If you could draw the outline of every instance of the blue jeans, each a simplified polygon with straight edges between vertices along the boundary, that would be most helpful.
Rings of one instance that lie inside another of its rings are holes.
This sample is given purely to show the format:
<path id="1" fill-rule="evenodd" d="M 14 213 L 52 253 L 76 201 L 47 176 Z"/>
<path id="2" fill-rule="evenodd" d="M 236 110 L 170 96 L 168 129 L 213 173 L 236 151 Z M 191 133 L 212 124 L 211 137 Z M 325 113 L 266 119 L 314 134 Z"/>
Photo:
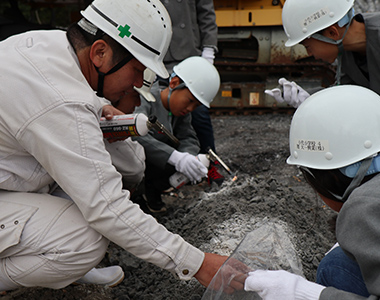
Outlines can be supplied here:
<path id="1" fill-rule="evenodd" d="M 334 249 L 323 258 L 318 267 L 317 274 L 317 283 L 327 287 L 331 286 L 332 287 L 365 297 L 369 297 L 369 294 L 365 284 L 358 264 L 347 256 L 340 247 Z"/>
<path id="2" fill-rule="evenodd" d="M 192 117 L 192 125 L 197 135 L 198 139 L 200 143 L 200 153 L 207 153 L 208 148 L 211 148 L 216 153 L 215 147 L 213 129 L 209 112 L 209 110 L 205 105 L 200 105 L 191 113 Z"/>

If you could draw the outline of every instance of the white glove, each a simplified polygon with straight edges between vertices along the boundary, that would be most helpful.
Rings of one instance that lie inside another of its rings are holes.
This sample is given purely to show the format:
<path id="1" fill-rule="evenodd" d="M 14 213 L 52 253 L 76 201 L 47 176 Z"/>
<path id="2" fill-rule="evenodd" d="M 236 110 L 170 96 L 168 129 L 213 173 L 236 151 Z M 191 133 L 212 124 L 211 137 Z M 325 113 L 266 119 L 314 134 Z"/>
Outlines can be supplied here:
<path id="1" fill-rule="evenodd" d="M 202 52 L 201 57 L 205 58 L 206 59 L 212 64 L 214 63 L 215 54 L 215 50 L 213 48 L 209 47 L 204 47 Z"/>
<path id="2" fill-rule="evenodd" d="M 198 182 L 202 180 L 202 178 L 207 176 L 208 171 L 206 167 L 196 158 L 197 157 L 186 152 L 180 152 L 175 149 L 169 158 L 168 163 L 174 166 L 178 172 L 182 173 L 192 182 Z"/>
<path id="3" fill-rule="evenodd" d="M 298 108 L 300 104 L 310 96 L 311 95 L 294 82 L 289 81 L 284 78 L 280 78 L 278 82 L 282 87 L 283 91 L 282 93 L 280 88 L 276 88 L 271 90 L 265 90 L 265 93 L 275 98 L 276 100 L 277 101 L 281 103 L 285 101 L 287 103 L 295 108 Z"/>
<path id="4" fill-rule="evenodd" d="M 282 270 L 278 271 L 258 270 L 249 273 L 244 286 L 245 291 L 255 291 L 264 300 L 318 300 L 322 291 L 325 287 L 321 285 L 311 282 L 300 276 Z"/>

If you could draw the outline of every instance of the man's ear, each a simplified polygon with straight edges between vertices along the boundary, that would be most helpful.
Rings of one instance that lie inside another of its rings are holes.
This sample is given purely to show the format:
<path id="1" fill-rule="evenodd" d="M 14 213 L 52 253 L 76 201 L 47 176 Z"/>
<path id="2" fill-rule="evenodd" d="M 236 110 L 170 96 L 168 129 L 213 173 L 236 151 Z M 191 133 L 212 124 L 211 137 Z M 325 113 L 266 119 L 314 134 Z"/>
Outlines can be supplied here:
<path id="1" fill-rule="evenodd" d="M 342 36 L 344 31 L 340 30 L 341 28 L 336 24 L 334 24 L 325 29 L 325 33 L 328 35 L 326 36 L 335 40 L 337 40 L 341 39 Z M 345 29 L 344 27 L 343 29 Z"/>
<path id="2" fill-rule="evenodd" d="M 112 57 L 112 50 L 110 54 L 111 47 L 103 40 L 99 39 L 93 43 L 90 49 L 90 58 L 94 65 L 99 68 L 106 62 L 109 57 Z"/>
<path id="3" fill-rule="evenodd" d="M 176 87 L 180 84 L 180 80 L 178 76 L 174 76 L 170 81 L 169 84 L 170 88 L 174 89 Z"/>

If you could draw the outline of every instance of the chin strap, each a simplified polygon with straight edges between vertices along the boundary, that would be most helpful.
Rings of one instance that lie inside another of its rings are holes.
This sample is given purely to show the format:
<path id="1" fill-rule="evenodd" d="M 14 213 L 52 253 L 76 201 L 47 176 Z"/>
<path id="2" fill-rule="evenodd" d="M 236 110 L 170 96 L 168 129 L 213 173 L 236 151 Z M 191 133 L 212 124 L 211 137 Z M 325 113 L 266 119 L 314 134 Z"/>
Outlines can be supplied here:
<path id="1" fill-rule="evenodd" d="M 178 76 L 173 72 L 170 77 L 169 80 L 169 91 L 167 99 L 167 101 L 169 113 L 171 113 L 170 106 L 170 99 L 172 92 L 178 89 L 181 89 L 186 87 L 186 84 L 183 82 L 181 83 L 176 87 L 174 89 L 170 88 L 170 82 L 173 77 Z"/>
<path id="2" fill-rule="evenodd" d="M 367 172 L 370 167 L 372 163 L 373 157 L 369 157 L 363 160 L 362 160 L 357 172 L 353 178 L 350 184 L 345 191 L 343 195 L 344 196 L 340 196 L 330 192 L 331 194 L 339 200 L 343 202 L 346 201 L 349 196 L 354 189 L 359 186 L 365 176 L 366 176 Z"/>
<path id="3" fill-rule="evenodd" d="M 99 71 L 98 67 L 95 66 L 95 68 L 98 74 L 98 79 L 97 96 L 102 97 L 104 97 L 103 93 L 104 81 L 104 77 L 107 75 L 109 75 L 115 72 L 125 65 L 126 64 L 132 59 L 134 58 L 132 54 L 130 54 L 122 60 L 112 68 L 111 69 L 111 70 L 106 73 Z"/>
<path id="4" fill-rule="evenodd" d="M 170 109 L 170 98 L 173 91 L 187 87 L 186 86 L 186 84 L 184 83 L 179 84 L 177 87 L 176 87 L 173 89 L 169 87 L 169 92 L 168 96 L 167 101 L 169 112 L 171 112 Z"/>
<path id="5" fill-rule="evenodd" d="M 332 39 L 322 35 L 322 34 L 318 33 L 312 34 L 311 37 L 318 40 L 331 44 L 337 45 L 338 47 L 337 65 L 336 78 L 336 85 L 340 85 L 341 70 L 341 66 L 342 54 L 344 50 L 343 44 L 343 40 L 350 26 L 355 13 L 354 8 L 351 8 L 343 18 L 338 22 L 338 26 L 342 27 L 346 24 L 346 27 L 343 35 L 341 39 L 337 40 Z"/>
<path id="6" fill-rule="evenodd" d="M 98 74 L 98 79 L 97 96 L 102 97 L 104 97 L 103 93 L 104 81 L 104 77 L 115 72 L 125 65 L 126 64 L 132 59 L 135 57 L 132 54 L 128 52 L 128 55 L 111 69 L 111 70 L 106 73 L 100 72 L 98 68 L 99 67 L 94 66 Z M 104 32 L 88 21 L 84 18 L 82 18 L 78 23 L 79 27 L 80 27 L 85 31 L 90 34 L 94 36 L 93 39 L 93 43 L 97 40 L 102 38 L 105 34 Z"/>

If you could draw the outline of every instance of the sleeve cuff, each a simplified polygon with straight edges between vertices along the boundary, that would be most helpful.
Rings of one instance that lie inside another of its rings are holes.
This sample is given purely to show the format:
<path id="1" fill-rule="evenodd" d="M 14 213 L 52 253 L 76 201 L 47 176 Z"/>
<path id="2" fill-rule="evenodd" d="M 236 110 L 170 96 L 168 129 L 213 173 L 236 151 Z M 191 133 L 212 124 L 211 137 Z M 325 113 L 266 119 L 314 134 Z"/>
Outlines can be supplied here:
<path id="1" fill-rule="evenodd" d="M 180 158 L 180 154 L 179 151 L 175 150 L 174 150 L 170 156 L 168 160 L 168 163 L 174 166 L 175 166 L 177 162 L 178 162 Z"/>
<path id="2" fill-rule="evenodd" d="M 204 252 L 190 245 L 189 250 L 186 257 L 181 264 L 176 267 L 175 271 L 180 280 L 188 280 L 192 279 L 194 275 L 198 272 L 204 260 L 205 256 Z"/>
<path id="3" fill-rule="evenodd" d="M 298 299 L 319 300 L 320 296 L 322 292 L 325 288 L 325 286 L 320 285 L 316 283 L 308 281 L 304 280 L 306 281 L 301 282 L 297 288 L 295 293 L 296 299 Z"/>

